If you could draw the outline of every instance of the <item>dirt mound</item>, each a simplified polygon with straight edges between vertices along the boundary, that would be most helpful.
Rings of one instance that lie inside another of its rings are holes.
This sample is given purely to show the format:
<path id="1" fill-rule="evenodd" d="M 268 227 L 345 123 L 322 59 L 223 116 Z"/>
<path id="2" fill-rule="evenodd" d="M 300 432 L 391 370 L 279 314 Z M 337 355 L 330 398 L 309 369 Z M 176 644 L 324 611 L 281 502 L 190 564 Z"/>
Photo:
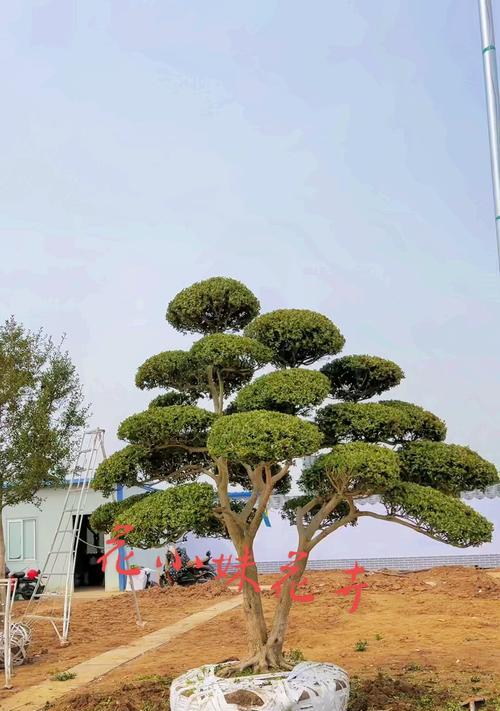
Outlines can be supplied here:
<path id="1" fill-rule="evenodd" d="M 370 571 L 357 576 L 356 583 L 363 583 L 367 585 L 366 591 L 394 592 L 403 595 L 434 592 L 454 598 L 500 599 L 500 578 L 496 579 L 483 569 L 454 566 L 448 567 L 440 567 L 425 571 L 408 572 L 398 571 Z M 312 594 L 316 599 L 326 595 L 330 597 L 342 588 L 352 585 L 351 578 L 341 571 L 307 571 L 297 594 L 302 595 Z M 261 583 L 265 585 L 273 585 L 282 575 L 268 575 L 262 576 Z M 276 597 L 275 590 L 263 590 L 263 597 L 268 598 Z M 337 594 L 336 599 L 342 601 Z"/>
<path id="2" fill-rule="evenodd" d="M 445 708 L 450 699 L 449 693 L 445 691 L 437 691 L 429 686 L 421 684 L 417 685 L 400 678 L 396 679 L 380 674 L 373 679 L 367 679 L 360 683 L 355 677 L 352 681 L 350 699 L 347 711 L 366 711 L 386 709 L 393 711 L 414 711 L 427 708 L 437 711 Z"/>
<path id="3" fill-rule="evenodd" d="M 370 574 L 364 577 L 369 584 L 371 589 L 385 591 L 405 591 L 424 592 L 435 591 L 456 598 L 471 598 L 500 599 L 500 584 L 483 570 L 479 569 L 455 566 L 434 568 L 430 570 L 401 574 L 390 572 Z"/>
<path id="4" fill-rule="evenodd" d="M 178 586 L 168 587 L 162 587 L 156 586 L 138 593 L 139 600 L 146 598 L 148 600 L 170 600 L 174 601 L 177 599 L 181 600 L 192 599 L 211 599 L 221 597 L 230 597 L 237 593 L 225 586 L 225 583 L 219 580 L 215 580 L 211 582 L 185 587 Z"/>
<path id="5" fill-rule="evenodd" d="M 112 693 L 83 693 L 69 698 L 57 707 L 58 711 L 146 711 L 169 711 L 170 707 L 169 700 L 169 695 L 171 679 L 159 676 L 154 676 L 147 678 L 140 678 L 135 681 L 116 688 Z"/>

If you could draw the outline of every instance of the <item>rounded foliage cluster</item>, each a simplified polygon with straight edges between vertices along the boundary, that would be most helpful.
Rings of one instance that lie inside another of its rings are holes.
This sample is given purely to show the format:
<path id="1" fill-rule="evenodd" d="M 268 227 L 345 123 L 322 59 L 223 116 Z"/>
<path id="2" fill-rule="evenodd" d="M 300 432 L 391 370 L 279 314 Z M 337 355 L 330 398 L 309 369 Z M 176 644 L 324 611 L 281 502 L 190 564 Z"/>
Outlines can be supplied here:
<path id="1" fill-rule="evenodd" d="M 93 531 L 98 532 L 110 533 L 114 526 L 118 516 L 127 510 L 137 502 L 149 496 L 149 492 L 131 496 L 121 501 L 112 501 L 99 506 L 91 515 L 89 519 L 89 525 Z"/>
<path id="2" fill-rule="evenodd" d="M 297 417 L 277 412 L 263 411 L 253 411 L 220 417 L 215 422 L 207 440 L 208 450 L 213 457 L 224 457 L 231 461 L 251 463 L 264 462 L 281 462 L 310 454 L 318 450 L 321 444 L 322 436 L 316 426 Z"/>
<path id="3" fill-rule="evenodd" d="M 328 377 L 317 371 L 298 368 L 296 369 L 280 370 L 261 376 L 241 390 L 236 397 L 235 406 L 237 411 L 268 410 L 281 412 L 289 414 L 307 414 L 311 407 L 318 405 L 324 401 L 328 394 L 329 388 Z"/>
<path id="4" fill-rule="evenodd" d="M 262 315 L 249 324 L 245 330 L 245 335 L 254 338 L 269 347 L 273 353 L 273 363 L 279 367 L 297 367 L 303 365 L 309 365 L 326 355 L 336 355 L 343 347 L 345 340 L 337 327 L 325 316 L 319 313 L 308 310 L 290 309 L 281 309 Z"/>
<path id="5" fill-rule="evenodd" d="M 209 468 L 214 464 L 206 451 L 191 451 L 184 446 L 168 446 L 146 447 L 135 444 L 129 444 L 122 449 L 114 453 L 98 466 L 92 484 L 92 488 L 101 492 L 106 496 L 110 496 L 120 484 L 130 487 L 141 485 L 149 481 L 154 482 L 161 480 L 171 483 L 184 482 L 197 478 L 201 469 Z"/>
<path id="6" fill-rule="evenodd" d="M 443 440 L 446 435 L 445 423 L 431 413 L 416 405 L 399 401 L 382 401 L 378 403 L 339 403 L 327 406 L 318 411 L 316 421 L 325 436 L 325 442 L 332 445 L 357 440 L 374 443 L 398 444 L 419 439 L 427 439 L 437 441 Z"/>
<path id="7" fill-rule="evenodd" d="M 193 447 L 204 446 L 210 426 L 215 416 L 206 410 L 190 405 L 176 405 L 168 407 L 156 407 L 131 416 L 122 422 L 118 430 L 119 439 L 127 440 L 133 444 L 140 444 L 150 447 L 155 447 L 182 444 Z"/>
<path id="8" fill-rule="evenodd" d="M 334 492 L 353 493 L 367 495 L 384 491 L 394 486 L 400 481 L 399 476 L 400 465 L 398 455 L 392 450 L 373 444 L 361 442 L 354 442 L 349 444 L 343 444 L 333 447 L 330 453 L 321 456 L 314 462 L 312 466 L 304 470 L 299 480 L 299 485 L 302 490 L 313 495 L 325 495 Z"/>
<path id="9" fill-rule="evenodd" d="M 383 496 L 382 500 L 390 515 L 395 515 L 412 522 L 437 539 L 454 546 L 460 547 L 477 546 L 492 540 L 493 525 L 481 515 L 459 499 L 448 495 L 430 487 L 406 482 L 399 485 Z"/>
<path id="10" fill-rule="evenodd" d="M 458 495 L 463 491 L 478 489 L 482 490 L 488 486 L 498 482 L 499 477 L 495 466 L 467 447 L 440 442 L 422 441 L 406 445 L 399 453 L 401 461 L 402 479 L 433 487 L 450 494 Z"/>
<path id="11" fill-rule="evenodd" d="M 117 485 L 121 484 L 130 487 L 136 485 L 140 477 L 142 471 L 147 468 L 148 458 L 148 449 L 139 445 L 128 445 L 121 450 L 115 452 L 99 464 L 96 470 L 92 483 L 92 488 L 101 492 L 106 496 L 111 495 L 115 490 Z"/>
<path id="12" fill-rule="evenodd" d="M 160 353 L 153 356 L 146 360 L 138 369 L 135 381 L 138 388 L 145 389 L 150 389 L 158 387 L 165 388 L 173 388 L 179 390 L 192 392 L 196 394 L 203 391 L 203 381 L 198 370 L 189 353 L 181 350 L 174 350 Z"/>
<path id="13" fill-rule="evenodd" d="M 191 483 L 177 486 L 161 491 L 156 492 L 138 501 L 117 516 L 116 523 L 130 525 L 135 528 L 126 537 L 128 544 L 142 548 L 152 548 L 180 539 L 189 532 L 199 536 L 225 536 L 224 529 L 220 521 L 215 515 L 213 510 L 218 502 L 216 493 L 213 487 L 204 483 Z"/>
<path id="14" fill-rule="evenodd" d="M 153 399 L 149 404 L 148 408 L 157 407 L 168 407 L 174 405 L 195 405 L 198 399 L 196 395 L 192 393 L 187 393 L 172 391 L 162 394 Z"/>
<path id="15" fill-rule="evenodd" d="M 166 316 L 169 323 L 176 329 L 184 333 L 200 333 L 207 334 L 219 332 L 240 330 L 259 314 L 260 306 L 259 302 L 252 292 L 242 283 L 234 279 L 222 277 L 214 277 L 209 279 L 196 283 L 182 290 L 169 304 Z"/>
<path id="16" fill-rule="evenodd" d="M 379 357 L 366 355 L 349 355 L 334 360 L 321 368 L 321 372 L 329 378 L 331 395 L 337 399 L 354 402 L 371 398 L 399 384 L 404 377 L 404 373 L 396 363 Z"/>

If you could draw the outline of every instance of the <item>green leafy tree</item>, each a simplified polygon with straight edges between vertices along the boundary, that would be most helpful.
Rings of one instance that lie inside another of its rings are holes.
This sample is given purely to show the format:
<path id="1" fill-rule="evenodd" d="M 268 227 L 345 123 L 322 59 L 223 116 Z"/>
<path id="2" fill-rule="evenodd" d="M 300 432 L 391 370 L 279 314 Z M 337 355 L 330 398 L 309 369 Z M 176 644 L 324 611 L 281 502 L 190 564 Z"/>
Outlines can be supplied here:
<path id="1" fill-rule="evenodd" d="M 255 538 L 271 495 L 289 491 L 291 466 L 306 455 L 319 455 L 313 465 L 303 470 L 298 480 L 301 494 L 288 502 L 283 514 L 297 526 L 297 550 L 306 553 L 295 574 L 284 584 L 269 627 L 265 622 L 260 594 L 246 581 L 243 589 L 250 650 L 249 658 L 240 666 L 260 672 L 288 667 L 282 654 L 293 589 L 298 585 L 311 552 L 326 536 L 369 516 L 397 523 L 436 540 L 462 547 L 478 545 L 491 539 L 492 525 L 457 497 L 463 488 L 483 488 L 499 479 L 495 467 L 469 449 L 443 443 L 447 430 L 442 420 L 418 406 L 400 401 L 363 402 L 397 385 L 405 375 L 397 365 L 385 359 L 360 354 L 332 359 L 319 370 L 305 368 L 339 353 L 345 343 L 341 332 L 327 317 L 307 310 L 281 310 L 259 316 L 259 302 L 245 286 L 232 279 L 212 278 L 183 290 L 169 305 L 166 318 L 179 332 L 203 334 L 187 351 L 166 351 L 150 358 L 138 370 L 136 382 L 141 389 L 163 388 L 166 392 L 153 400 L 149 408 L 124 420 L 117 434 L 127 445 L 100 465 L 93 486 L 109 494 L 116 485 L 167 482 L 170 488 L 119 505 L 109 504 L 95 514 L 109 530 L 113 520 L 134 524 L 135 545 L 158 545 L 191 531 L 201 535 L 218 535 L 225 529 L 240 557 L 253 551 Z M 251 494 L 244 505 L 236 506 L 230 496 L 231 484 L 242 484 Z M 358 508 L 359 500 L 374 495 L 381 497 L 384 514 Z M 255 566 L 246 571 L 251 581 L 259 580 Z M 212 484 L 195 482 L 201 475 Z M 264 365 L 269 372 L 254 377 Z M 201 405 L 209 398 L 211 411 Z"/>
<path id="2" fill-rule="evenodd" d="M 42 332 L 32 333 L 10 317 L 0 328 L 0 578 L 5 574 L 5 547 L 1 512 L 7 506 L 14 506 L 23 502 L 40 503 L 36 493 L 44 486 L 57 485 L 64 481 L 68 463 L 74 454 L 75 447 L 79 441 L 78 432 L 87 420 L 87 409 L 83 404 L 81 388 L 77 374 L 68 354 Z"/>

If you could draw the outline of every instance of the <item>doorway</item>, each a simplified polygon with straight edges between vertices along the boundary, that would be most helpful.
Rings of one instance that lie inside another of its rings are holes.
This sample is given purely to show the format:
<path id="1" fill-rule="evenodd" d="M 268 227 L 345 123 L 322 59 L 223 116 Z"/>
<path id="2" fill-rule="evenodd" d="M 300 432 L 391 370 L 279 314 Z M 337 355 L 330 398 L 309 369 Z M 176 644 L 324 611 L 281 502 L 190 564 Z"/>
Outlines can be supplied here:
<path id="1" fill-rule="evenodd" d="M 104 533 L 96 533 L 90 528 L 89 521 L 89 515 L 83 515 L 80 534 L 77 547 L 75 564 L 74 583 L 74 588 L 91 587 L 104 587 L 104 573 L 101 566 L 97 561 L 104 551 Z"/>

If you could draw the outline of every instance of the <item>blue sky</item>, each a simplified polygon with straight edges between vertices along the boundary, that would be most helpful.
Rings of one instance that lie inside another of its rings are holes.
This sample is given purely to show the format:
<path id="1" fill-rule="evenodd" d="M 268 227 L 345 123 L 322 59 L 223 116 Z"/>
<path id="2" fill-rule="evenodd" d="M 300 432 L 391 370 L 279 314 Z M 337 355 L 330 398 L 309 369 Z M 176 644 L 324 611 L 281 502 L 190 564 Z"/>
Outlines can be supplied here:
<path id="1" fill-rule="evenodd" d="M 189 344 L 163 319 L 167 303 L 184 285 L 212 275 L 229 275 L 243 280 L 259 296 L 264 311 L 279 307 L 304 307 L 327 313 L 347 337 L 345 353 L 369 353 L 393 358 L 408 376 L 395 395 L 430 408 L 449 423 L 449 441 L 468 444 L 500 465 L 498 352 L 500 344 L 500 283 L 496 255 L 477 4 L 468 0 L 345 0 L 306 2 L 261 0 L 249 3 L 149 0 L 33 0 L 5 4 L 0 29 L 0 64 L 2 72 L 0 230 L 2 242 L 0 305 L 4 318 L 12 313 L 33 329 L 42 325 L 56 337 L 64 332 L 94 411 L 94 424 L 106 427 L 110 452 L 118 445 L 114 433 L 121 419 L 145 406 L 151 396 L 134 389 L 135 368 L 154 352 Z"/>

